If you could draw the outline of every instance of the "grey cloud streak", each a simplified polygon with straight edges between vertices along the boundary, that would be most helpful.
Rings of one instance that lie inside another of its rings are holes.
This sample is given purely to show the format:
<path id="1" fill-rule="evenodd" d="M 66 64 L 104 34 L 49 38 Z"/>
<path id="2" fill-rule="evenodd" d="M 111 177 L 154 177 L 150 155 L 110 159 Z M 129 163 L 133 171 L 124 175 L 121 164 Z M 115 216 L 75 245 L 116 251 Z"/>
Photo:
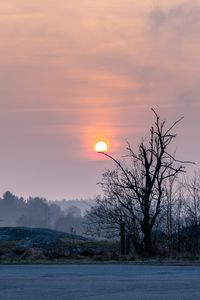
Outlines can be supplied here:
<path id="1" fill-rule="evenodd" d="M 172 36 L 175 34 L 177 38 L 185 38 L 187 34 L 199 34 L 200 18 L 200 4 L 196 1 L 186 1 L 182 3 L 177 5 L 176 4 L 171 7 L 172 8 L 164 9 L 158 6 L 151 10 L 150 15 L 150 19 L 152 20 L 153 30 L 157 33 L 161 32 L 167 28 L 171 31 Z"/>

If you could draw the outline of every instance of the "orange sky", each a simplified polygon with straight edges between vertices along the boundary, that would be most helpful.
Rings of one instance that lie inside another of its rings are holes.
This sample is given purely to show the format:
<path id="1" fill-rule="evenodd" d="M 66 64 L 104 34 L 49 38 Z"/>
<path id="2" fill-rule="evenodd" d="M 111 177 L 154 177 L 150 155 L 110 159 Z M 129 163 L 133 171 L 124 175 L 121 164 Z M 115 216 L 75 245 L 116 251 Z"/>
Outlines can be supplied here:
<path id="1" fill-rule="evenodd" d="M 200 2 L 192 0 L 184 1 L 173 0 L 163 1 L 144 0 L 134 3 L 130 0 L 56 0 L 39 0 L 35 1 L 19 0 L 7 0 L 0 3 L 0 98 L 1 180 L 0 193 L 8 189 L 20 196 L 37 195 L 52 199 L 91 197 L 99 192 L 96 183 L 101 180 L 101 175 L 105 168 L 113 166 L 111 161 L 101 159 L 92 150 L 96 139 L 104 139 L 108 141 L 110 151 L 119 158 L 124 153 L 126 138 L 135 146 L 147 132 L 152 120 L 151 107 L 156 108 L 162 116 L 171 121 L 184 114 L 185 118 L 178 130 L 179 135 L 175 147 L 181 158 L 199 161 L 199 151 L 200 143 L 198 139 L 200 116 Z"/>

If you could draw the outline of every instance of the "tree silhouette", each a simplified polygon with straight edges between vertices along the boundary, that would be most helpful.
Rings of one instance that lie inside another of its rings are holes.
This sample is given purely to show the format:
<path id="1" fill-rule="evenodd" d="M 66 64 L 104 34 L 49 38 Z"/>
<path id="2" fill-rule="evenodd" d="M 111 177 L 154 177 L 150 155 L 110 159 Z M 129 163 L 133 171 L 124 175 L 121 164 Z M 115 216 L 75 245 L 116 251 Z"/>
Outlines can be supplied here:
<path id="1" fill-rule="evenodd" d="M 177 160 L 174 155 L 170 154 L 169 147 L 176 136 L 172 131 L 183 118 L 178 119 L 170 126 L 166 127 L 166 121 L 161 121 L 160 116 L 152 109 L 155 119 L 154 123 L 150 130 L 149 138 L 143 139 L 139 145 L 137 154 L 131 147 L 129 143 L 127 148 L 129 163 L 127 164 L 118 160 L 106 153 L 101 152 L 114 161 L 117 167 L 114 171 L 108 171 L 103 174 L 103 181 L 100 183 L 104 192 L 104 209 L 105 207 L 105 201 L 109 202 L 111 207 L 113 205 L 120 207 L 122 220 L 125 224 L 125 232 L 128 227 L 126 223 L 136 224 L 142 234 L 141 238 L 142 242 L 143 252 L 146 256 L 150 256 L 153 252 L 152 231 L 161 212 L 164 196 L 164 190 L 165 182 L 171 178 L 175 178 L 180 172 L 184 172 L 186 161 Z"/>

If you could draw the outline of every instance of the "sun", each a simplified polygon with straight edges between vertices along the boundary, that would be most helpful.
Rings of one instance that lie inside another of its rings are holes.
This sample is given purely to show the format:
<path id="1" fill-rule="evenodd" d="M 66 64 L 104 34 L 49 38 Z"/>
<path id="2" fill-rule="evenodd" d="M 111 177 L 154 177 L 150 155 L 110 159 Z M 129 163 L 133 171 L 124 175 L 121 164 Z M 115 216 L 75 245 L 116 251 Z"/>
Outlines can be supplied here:
<path id="1" fill-rule="evenodd" d="M 95 151 L 98 152 L 107 152 L 108 148 L 108 146 L 105 142 L 101 141 L 100 141 L 96 143 L 95 146 Z"/>

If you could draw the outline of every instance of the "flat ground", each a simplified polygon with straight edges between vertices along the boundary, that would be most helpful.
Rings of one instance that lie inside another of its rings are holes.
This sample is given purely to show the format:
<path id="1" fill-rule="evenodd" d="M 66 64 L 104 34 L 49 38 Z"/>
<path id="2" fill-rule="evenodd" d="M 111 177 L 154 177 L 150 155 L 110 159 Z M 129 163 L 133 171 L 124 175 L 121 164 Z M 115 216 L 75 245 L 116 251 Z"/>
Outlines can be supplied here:
<path id="1" fill-rule="evenodd" d="M 0 300 L 7 300 L 17 299 L 22 300 L 52 300 L 69 299 L 73 300 L 80 299 L 85 299 L 98 300 L 103 299 L 107 300 L 130 299 L 146 299 L 150 300 L 163 299 L 181 299 L 200 299 L 200 267 L 188 266 L 149 266 L 127 265 L 0 265 Z"/>

